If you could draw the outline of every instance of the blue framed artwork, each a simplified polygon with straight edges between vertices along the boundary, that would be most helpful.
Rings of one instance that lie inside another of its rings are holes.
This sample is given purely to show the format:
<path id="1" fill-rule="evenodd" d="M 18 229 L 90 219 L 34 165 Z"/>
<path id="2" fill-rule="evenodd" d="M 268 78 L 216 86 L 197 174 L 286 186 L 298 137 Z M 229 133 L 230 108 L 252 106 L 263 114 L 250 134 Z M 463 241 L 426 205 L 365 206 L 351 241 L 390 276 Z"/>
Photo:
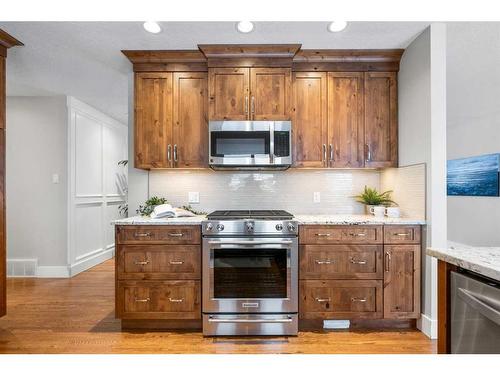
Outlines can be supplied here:
<path id="1" fill-rule="evenodd" d="M 452 196 L 499 196 L 499 182 L 500 160 L 500 153 L 450 160 L 447 163 L 447 195 Z"/>

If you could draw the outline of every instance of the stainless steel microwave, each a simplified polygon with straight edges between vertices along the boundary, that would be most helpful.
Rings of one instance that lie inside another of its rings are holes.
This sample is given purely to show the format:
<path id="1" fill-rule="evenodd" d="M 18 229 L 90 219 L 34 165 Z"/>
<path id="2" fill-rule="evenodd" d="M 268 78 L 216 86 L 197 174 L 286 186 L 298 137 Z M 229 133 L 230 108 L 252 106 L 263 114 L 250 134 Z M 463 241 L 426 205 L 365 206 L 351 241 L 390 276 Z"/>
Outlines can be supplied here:
<path id="1" fill-rule="evenodd" d="M 291 134 L 291 121 L 209 121 L 209 165 L 214 169 L 259 170 L 266 169 L 287 169 L 292 165 Z"/>

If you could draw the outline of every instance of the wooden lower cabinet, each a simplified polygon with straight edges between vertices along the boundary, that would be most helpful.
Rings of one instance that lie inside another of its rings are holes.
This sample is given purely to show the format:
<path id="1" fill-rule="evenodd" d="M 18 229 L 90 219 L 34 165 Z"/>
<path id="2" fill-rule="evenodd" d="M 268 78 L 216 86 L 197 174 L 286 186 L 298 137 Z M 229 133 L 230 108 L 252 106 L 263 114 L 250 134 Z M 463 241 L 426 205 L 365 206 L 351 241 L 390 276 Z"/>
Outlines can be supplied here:
<path id="1" fill-rule="evenodd" d="M 369 318 L 374 319 L 383 317 L 383 288 L 382 281 L 376 280 L 301 280 L 299 288 L 300 301 L 299 318 L 308 319 L 338 319 Z"/>
<path id="2" fill-rule="evenodd" d="M 117 317 L 124 319 L 201 319 L 201 292 L 200 281 L 196 280 L 184 280 L 182 281 L 119 281 L 117 291 Z"/>

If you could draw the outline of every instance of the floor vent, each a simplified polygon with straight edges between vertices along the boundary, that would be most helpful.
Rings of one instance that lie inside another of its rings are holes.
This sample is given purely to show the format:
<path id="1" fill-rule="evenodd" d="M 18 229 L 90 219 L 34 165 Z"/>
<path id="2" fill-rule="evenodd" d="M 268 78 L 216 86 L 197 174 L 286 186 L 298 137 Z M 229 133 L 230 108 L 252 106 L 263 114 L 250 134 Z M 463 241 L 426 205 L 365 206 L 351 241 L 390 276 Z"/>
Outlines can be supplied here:
<path id="1" fill-rule="evenodd" d="M 326 329 L 349 329 L 350 325 L 350 321 L 348 320 L 324 320 L 323 323 L 323 328 Z"/>
<path id="2" fill-rule="evenodd" d="M 37 259 L 7 259 L 7 277 L 35 277 L 37 269 L 38 263 Z"/>

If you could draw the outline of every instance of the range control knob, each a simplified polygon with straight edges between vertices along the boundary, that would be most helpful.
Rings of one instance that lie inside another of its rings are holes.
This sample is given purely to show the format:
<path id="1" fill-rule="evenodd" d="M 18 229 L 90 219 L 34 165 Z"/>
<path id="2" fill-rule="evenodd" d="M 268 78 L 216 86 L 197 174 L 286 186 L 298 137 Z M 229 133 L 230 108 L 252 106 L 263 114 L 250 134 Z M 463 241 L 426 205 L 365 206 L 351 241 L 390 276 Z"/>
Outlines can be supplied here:
<path id="1" fill-rule="evenodd" d="M 224 225 L 222 224 L 217 224 L 217 227 L 216 227 L 218 231 L 223 231 L 224 229 Z"/>
<path id="2" fill-rule="evenodd" d="M 254 229 L 254 224 L 250 222 L 249 221 L 246 225 L 247 229 L 247 231 L 252 232 Z"/>
<path id="3" fill-rule="evenodd" d="M 212 223 L 207 223 L 206 228 L 207 231 L 212 231 L 213 227 Z"/>
<path id="4" fill-rule="evenodd" d="M 276 228 L 277 231 L 282 231 L 283 227 L 283 225 L 281 224 L 276 224 L 275 228 Z"/>
<path id="5" fill-rule="evenodd" d="M 288 223 L 287 227 L 288 231 L 293 232 L 295 232 L 296 228 L 294 224 L 292 223 Z"/>

